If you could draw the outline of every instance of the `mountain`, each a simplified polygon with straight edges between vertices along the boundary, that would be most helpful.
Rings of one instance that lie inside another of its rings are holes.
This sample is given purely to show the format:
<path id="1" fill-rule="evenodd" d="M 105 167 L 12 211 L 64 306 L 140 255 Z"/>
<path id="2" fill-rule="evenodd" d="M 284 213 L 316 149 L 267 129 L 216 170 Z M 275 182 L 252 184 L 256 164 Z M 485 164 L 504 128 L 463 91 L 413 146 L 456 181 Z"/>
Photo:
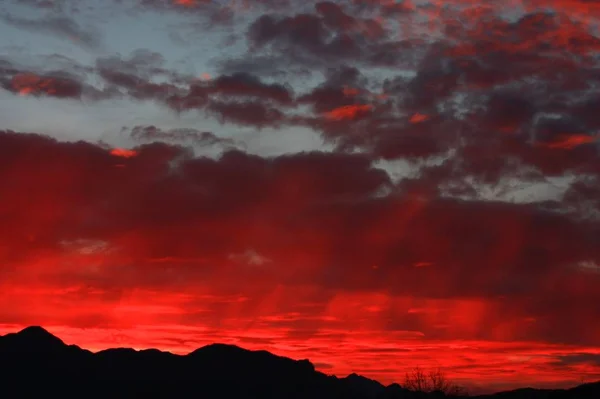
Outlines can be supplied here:
<path id="1" fill-rule="evenodd" d="M 73 345 L 69 345 L 40 327 L 29 327 L 19 332 L 0 336 L 0 391 L 2 397 L 23 398 L 52 396 L 66 398 L 147 398 L 292 399 L 389 399 L 445 398 L 443 394 L 414 393 L 395 384 L 386 387 L 378 382 L 355 374 L 342 378 L 326 375 L 315 370 L 313 364 L 307 360 L 294 360 L 272 354 L 266 351 L 251 351 L 232 345 L 214 344 L 203 347 L 183 356 L 152 349 L 139 351 L 126 348 L 109 349 L 94 353 Z M 478 397 L 489 399 L 585 399 L 600 398 L 600 383 L 583 385 L 569 390 L 519 390 Z"/>

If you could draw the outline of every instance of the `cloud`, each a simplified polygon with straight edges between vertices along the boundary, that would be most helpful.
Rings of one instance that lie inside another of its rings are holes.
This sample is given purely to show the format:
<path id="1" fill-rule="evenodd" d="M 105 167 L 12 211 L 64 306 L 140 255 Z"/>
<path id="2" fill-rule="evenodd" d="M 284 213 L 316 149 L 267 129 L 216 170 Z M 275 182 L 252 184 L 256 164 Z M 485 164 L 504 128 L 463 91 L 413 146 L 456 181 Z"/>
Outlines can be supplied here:
<path id="1" fill-rule="evenodd" d="M 165 60 L 160 54 L 146 50 L 136 50 L 128 58 L 116 57 L 100 58 L 88 76 L 99 75 L 106 85 L 95 88 L 78 82 L 68 75 L 60 80 L 47 73 L 11 72 L 3 86 L 16 93 L 60 97 L 81 97 L 82 89 L 87 99 L 103 99 L 122 96 L 144 101 L 151 100 L 164 105 L 180 113 L 191 110 L 201 111 L 223 123 L 253 127 L 308 126 L 320 132 L 325 139 L 337 145 L 340 150 L 361 150 L 386 159 L 441 157 L 451 149 L 455 154 L 446 167 L 461 168 L 463 174 L 496 185 L 504 175 L 516 175 L 528 167 L 536 168 L 543 175 L 559 176 L 568 173 L 598 173 L 592 160 L 596 155 L 594 123 L 593 98 L 586 94 L 577 100 L 559 93 L 556 85 L 538 85 L 536 90 L 525 91 L 515 87 L 503 86 L 498 82 L 480 87 L 479 91 L 465 90 L 458 82 L 469 78 L 473 65 L 484 65 L 479 61 L 462 61 L 465 55 L 442 43 L 429 46 L 414 76 L 398 76 L 384 80 L 380 90 L 373 90 L 373 77 L 356 68 L 339 65 L 326 70 L 323 82 L 303 93 L 293 89 L 291 84 L 270 82 L 246 72 L 235 72 L 210 79 L 200 79 L 180 74 L 165 67 Z M 507 25 L 511 29 L 528 32 L 522 21 Z M 515 60 L 514 66 L 504 70 L 516 70 L 521 60 Z M 499 155 L 490 163 L 488 153 Z M 503 164 L 502 159 L 514 160 L 512 164 Z M 519 80 L 514 84 L 523 85 L 528 83 Z M 544 77 L 533 74 L 535 80 Z"/>
<path id="2" fill-rule="evenodd" d="M 220 76 L 214 80 L 212 80 L 206 89 L 210 94 L 230 95 L 258 97 L 273 101 L 282 104 L 291 104 L 293 97 L 292 88 L 277 84 L 266 84 L 261 82 L 258 78 L 246 73 L 237 73 L 229 76 L 225 75 Z"/>
<path id="3" fill-rule="evenodd" d="M 572 365 L 587 364 L 596 366 L 600 365 L 600 354 L 596 353 L 576 353 L 564 355 L 559 357 L 557 363 L 560 365 L 568 365 L 568 366 Z"/>
<path id="4" fill-rule="evenodd" d="M 67 16 L 52 16 L 39 19 L 32 19 L 19 17 L 11 14 L 2 14 L 0 19 L 6 23 L 21 29 L 27 30 L 44 34 L 51 34 L 61 38 L 70 40 L 73 43 L 87 49 L 94 50 L 100 49 L 103 43 L 99 32 L 89 26 L 85 27 L 81 26 L 77 21 Z M 47 3 L 42 2 L 37 4 L 39 7 L 48 6 Z"/>
<path id="5" fill-rule="evenodd" d="M 110 151 L 111 155 L 113 155 L 117 157 L 129 158 L 137 156 L 137 152 L 133 150 L 131 150 L 120 148 L 115 148 Z"/>
<path id="6" fill-rule="evenodd" d="M 198 156 L 202 155 L 205 156 L 212 155 L 217 156 L 223 152 L 235 150 L 246 150 L 246 144 L 242 141 L 227 137 L 221 137 L 211 132 L 198 130 L 191 128 L 184 128 L 162 129 L 151 125 L 149 126 L 135 126 L 131 128 L 123 127 L 120 133 L 126 133 L 137 145 L 161 142 L 176 146 L 181 146 L 192 150 Z"/>
<path id="7" fill-rule="evenodd" d="M 181 147 L 158 143 L 146 144 L 130 150 L 112 150 L 85 143 L 64 143 L 36 135 L 6 132 L 0 135 L 2 152 L 0 172 L 13 189 L 2 198 L 2 208 L 12 215 L 7 224 L 3 254 L 6 284 L 21 286 L 33 273 L 55 289 L 81 284 L 102 291 L 143 289 L 222 290 L 261 300 L 278 284 L 292 289 L 308 286 L 325 293 L 303 317 L 326 315 L 335 297 L 377 291 L 389 299 L 377 305 L 394 316 L 384 329 L 419 331 L 432 338 L 505 339 L 596 344 L 599 326 L 588 302 L 598 300 L 596 276 L 576 266 L 582 262 L 600 262 L 597 221 L 571 219 L 566 215 L 545 211 L 534 204 L 511 204 L 480 201 L 460 201 L 422 194 L 407 187 L 394 189 L 386 171 L 372 167 L 370 159 L 360 154 L 311 153 L 262 158 L 231 149 L 217 159 L 195 158 Z M 92 252 L 69 250 L 63 242 L 103 242 Z M 404 313 L 401 297 L 429 309 L 422 313 Z M 270 266 L 259 270 L 241 269 L 242 264 L 259 262 Z M 260 316 L 262 311 L 249 305 L 248 311 Z M 241 277 L 237 281 L 226 278 L 231 272 Z M 83 258 L 88 259 L 86 269 L 78 266 Z"/>
<path id="8" fill-rule="evenodd" d="M 47 96 L 61 98 L 80 98 L 83 91 L 83 85 L 74 79 L 67 76 L 42 76 L 32 73 L 17 73 L 9 80 L 11 81 L 4 84 L 4 88 L 8 90 L 23 96 L 31 95 L 36 96 Z"/>
<path id="9" fill-rule="evenodd" d="M 144 49 L 135 50 L 127 59 L 119 56 L 101 57 L 96 62 L 96 72 L 108 86 L 117 92 L 137 100 L 148 100 L 165 101 L 169 97 L 181 91 L 178 83 L 181 77 L 163 68 L 165 60 L 160 54 Z M 170 80 L 157 82 L 156 79 L 166 77 Z"/>
<path id="10" fill-rule="evenodd" d="M 560 13 L 534 9 L 512 19 L 497 14 L 494 8 L 452 8 L 436 11 L 443 20 L 440 28 L 446 37 L 422 41 L 411 36 L 394 39 L 390 37 L 389 24 L 371 15 L 358 5 L 342 5 L 332 2 L 320 2 L 304 12 L 289 9 L 289 15 L 264 14 L 249 23 L 247 32 L 254 59 L 322 72 L 325 80 L 311 87 L 293 88 L 298 84 L 258 76 L 273 68 L 258 69 L 255 74 L 235 70 L 240 61 L 223 59 L 221 64 L 227 73 L 208 80 L 184 75 L 168 69 L 163 55 L 147 50 L 137 50 L 128 57 L 113 56 L 97 59 L 95 71 L 89 73 L 88 79 L 98 74 L 105 86 L 87 87 L 87 99 L 102 99 L 120 97 L 157 102 L 179 113 L 195 110 L 224 123 L 245 127 L 309 126 L 342 151 L 362 151 L 384 159 L 425 159 L 453 154 L 444 167 L 452 169 L 456 186 L 466 177 L 492 184 L 500 184 L 502 179 L 526 173 L 542 176 L 560 176 L 572 173 L 598 174 L 595 165 L 598 122 L 594 112 L 596 101 L 590 89 L 597 79 L 590 55 L 596 48 L 595 40 L 581 23 Z M 5 82 L 3 86 L 16 93 L 79 98 L 82 85 L 72 78 L 48 78 L 44 73 L 24 71 L 7 76 L 17 82 Z M 380 79 L 368 71 L 374 65 L 363 57 L 375 46 L 402 46 L 404 60 L 391 60 L 391 65 L 412 68 L 411 73 L 391 73 Z M 487 18 L 458 25 L 449 17 L 466 16 L 473 12 L 485 14 Z M 388 27 L 371 37 L 363 31 L 374 20 Z M 401 20 L 426 11 L 419 5 L 397 15 Z M 288 45 L 291 50 L 274 57 L 267 48 Z M 358 55 L 346 58 L 344 51 L 353 51 L 351 43 L 357 43 Z M 348 40 L 341 53 L 331 47 L 340 40 Z M 325 64 L 306 64 L 314 56 L 324 57 Z M 378 4 L 383 16 L 391 10 L 384 4 Z M 352 58 L 354 67 L 347 66 Z"/>
<path id="11" fill-rule="evenodd" d="M 94 101 L 103 100 L 114 97 L 117 93 L 109 88 L 97 88 L 87 83 L 87 79 L 94 70 L 79 64 L 68 58 L 55 55 L 42 57 L 44 64 L 40 66 L 23 65 L 6 60 L 1 60 L 0 77 L 0 87 L 16 95 L 23 96 L 43 97 L 66 100 L 89 100 Z"/>
<path id="12" fill-rule="evenodd" d="M 20 3 L 32 7 L 38 7 L 44 9 L 48 9 L 56 7 L 58 2 L 55 0 L 21 0 Z"/>
<path id="13" fill-rule="evenodd" d="M 221 145 L 226 148 L 232 149 L 242 144 L 236 143 L 233 139 L 217 137 L 213 132 L 201 131 L 194 129 L 175 129 L 165 130 L 152 126 L 134 126 L 130 131 L 131 137 L 138 142 L 147 143 L 162 141 L 175 144 L 192 144 L 202 146 L 210 146 Z M 125 128 L 122 130 L 127 131 L 128 129 Z"/>
<path id="14" fill-rule="evenodd" d="M 247 40 L 252 51 L 269 51 L 273 52 L 286 51 L 286 57 L 304 65 L 316 65 L 351 60 L 376 65 L 388 63 L 382 56 L 385 50 L 391 50 L 392 43 L 386 41 L 389 33 L 376 19 L 357 17 L 347 14 L 340 5 L 332 2 L 317 2 L 313 12 L 298 13 L 290 16 L 280 16 L 273 14 L 263 14 L 251 23 L 247 32 Z"/>
<path id="15" fill-rule="evenodd" d="M 311 69 L 305 66 L 298 65 L 288 60 L 285 56 L 270 54 L 265 55 L 245 54 L 239 58 L 224 58 L 217 61 L 217 66 L 220 72 L 227 75 L 243 71 L 250 73 L 256 76 L 266 76 L 275 77 L 279 79 L 291 79 L 303 77 L 310 77 L 312 73 Z"/>
<path id="16" fill-rule="evenodd" d="M 595 357 L 600 333 L 597 311 L 600 256 L 599 148 L 598 39 L 593 28 L 600 10 L 593 2 L 570 0 L 516 2 L 506 14 L 507 3 L 351 1 L 301 2 L 280 1 L 228 2 L 139 0 L 129 12 L 136 18 L 168 15 L 169 26 L 194 43 L 221 43 L 224 37 L 244 38 L 222 52 L 199 54 L 209 61 L 197 76 L 177 70 L 172 50 L 140 49 L 124 55 L 109 53 L 85 65 L 54 57 L 28 64 L 13 58 L 0 60 L 0 85 L 11 93 L 57 100 L 81 99 L 93 109 L 95 101 L 150 102 L 173 113 L 161 123 L 138 114 L 121 124 L 127 140 L 116 147 L 86 142 L 63 142 L 34 133 L 0 132 L 0 180 L 6 188 L 0 198 L 2 287 L 0 319 L 15 324 L 31 322 L 36 317 L 59 325 L 75 337 L 72 327 L 139 328 L 123 341 L 157 343 L 182 351 L 212 340 L 280 347 L 293 353 L 314 353 L 315 361 L 332 372 L 363 371 L 391 381 L 399 377 L 398 362 L 410 365 L 417 357 L 426 365 L 448 365 L 458 378 L 467 376 L 514 385 L 537 380 L 557 384 L 600 375 Z M 251 131 L 262 142 L 265 131 L 274 130 L 289 147 L 287 155 L 270 157 L 247 153 L 241 137 Z M 312 129 L 329 147 L 328 151 L 297 152 L 296 135 Z M 33 20 L 12 19 L 28 28 Z M 108 343 L 99 332 L 94 342 Z M 206 126 L 204 118 L 222 123 Z"/>

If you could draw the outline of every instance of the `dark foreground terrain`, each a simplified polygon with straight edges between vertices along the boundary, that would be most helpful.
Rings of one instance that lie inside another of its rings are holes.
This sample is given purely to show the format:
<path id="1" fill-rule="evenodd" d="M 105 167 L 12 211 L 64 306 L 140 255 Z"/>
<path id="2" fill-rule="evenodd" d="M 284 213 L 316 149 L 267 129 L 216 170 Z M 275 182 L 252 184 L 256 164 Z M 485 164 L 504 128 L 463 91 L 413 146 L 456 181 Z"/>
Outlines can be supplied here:
<path id="1" fill-rule="evenodd" d="M 185 356 L 181 356 L 155 350 L 111 349 L 95 353 L 67 344 L 40 327 L 29 327 L 17 333 L 0 336 L 0 398 L 54 397 L 69 398 L 170 398 L 267 399 L 271 398 L 286 399 L 332 399 L 337 398 L 358 399 L 443 398 L 444 394 L 427 394 L 411 392 L 395 384 L 386 387 L 375 381 L 353 374 L 342 379 L 319 373 L 307 359 L 298 361 L 277 356 L 265 351 L 249 351 L 235 346 L 216 344 L 203 347 Z M 568 399 L 600 399 L 600 383 L 582 385 L 568 390 L 543 390 L 525 389 L 477 397 L 492 399 Z"/>

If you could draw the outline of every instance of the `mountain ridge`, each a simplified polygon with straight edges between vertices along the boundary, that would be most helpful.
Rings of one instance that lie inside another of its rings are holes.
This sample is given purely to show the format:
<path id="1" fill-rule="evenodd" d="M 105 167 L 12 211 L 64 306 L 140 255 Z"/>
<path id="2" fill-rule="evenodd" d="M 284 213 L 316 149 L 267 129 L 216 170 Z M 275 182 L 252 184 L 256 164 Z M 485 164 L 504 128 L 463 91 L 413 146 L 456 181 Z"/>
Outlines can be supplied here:
<path id="1" fill-rule="evenodd" d="M 449 397 L 440 392 L 428 394 L 410 391 L 395 383 L 386 386 L 376 381 L 354 373 L 342 378 L 328 375 L 316 370 L 312 362 L 307 359 L 296 360 L 276 355 L 264 350 L 249 350 L 235 345 L 216 343 L 203 346 L 184 355 L 153 349 L 111 348 L 95 352 L 73 345 L 69 345 L 40 326 L 33 326 L 0 337 L 0 381 L 4 392 L 14 393 L 16 397 L 28 397 L 55 393 L 67 397 L 84 396 L 89 397 L 158 398 L 167 397 L 238 398 L 242 399 L 263 398 L 301 399 L 305 398 L 384 399 L 440 398 Z M 600 398 L 600 381 L 566 389 L 551 390 L 528 388 L 473 397 L 483 399 L 595 399 Z"/>

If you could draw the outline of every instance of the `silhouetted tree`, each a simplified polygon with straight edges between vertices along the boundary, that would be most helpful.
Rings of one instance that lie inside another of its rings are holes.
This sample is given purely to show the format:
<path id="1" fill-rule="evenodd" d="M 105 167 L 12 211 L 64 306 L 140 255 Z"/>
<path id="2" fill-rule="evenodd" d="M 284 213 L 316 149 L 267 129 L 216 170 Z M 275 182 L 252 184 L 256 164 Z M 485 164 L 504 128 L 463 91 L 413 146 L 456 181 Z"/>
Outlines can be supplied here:
<path id="1" fill-rule="evenodd" d="M 468 393 L 466 389 L 454 383 L 447 378 L 440 368 L 427 372 L 419 367 L 415 367 L 411 372 L 405 374 L 404 387 L 413 391 L 430 393 L 437 392 L 442 393 L 447 396 L 468 396 Z"/>

